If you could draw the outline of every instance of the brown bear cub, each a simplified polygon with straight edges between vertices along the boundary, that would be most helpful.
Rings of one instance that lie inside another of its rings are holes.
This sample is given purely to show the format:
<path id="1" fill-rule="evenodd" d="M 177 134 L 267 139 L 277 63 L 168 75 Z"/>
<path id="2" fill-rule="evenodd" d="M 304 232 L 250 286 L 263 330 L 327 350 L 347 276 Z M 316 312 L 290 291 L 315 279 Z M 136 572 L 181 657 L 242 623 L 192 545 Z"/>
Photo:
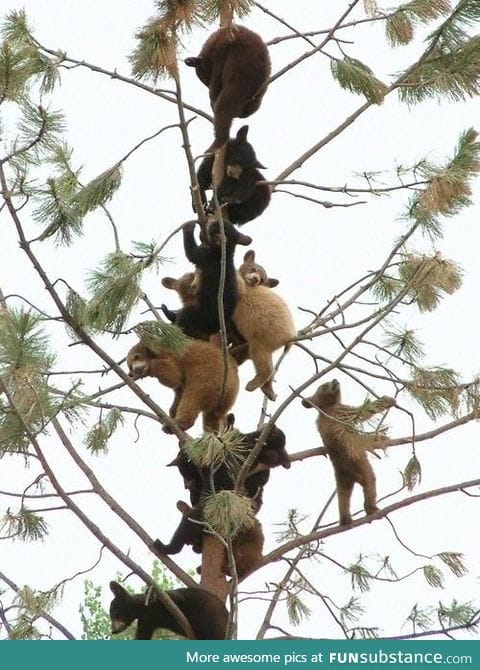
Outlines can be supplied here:
<path id="1" fill-rule="evenodd" d="M 199 414 L 203 412 L 203 426 L 205 431 L 217 432 L 227 423 L 226 415 L 233 405 L 238 392 L 239 382 L 236 362 L 232 357 L 228 356 L 226 380 L 224 386 L 224 360 L 222 350 L 213 344 L 197 340 L 190 340 L 182 351 L 174 351 L 165 347 L 159 347 L 159 351 L 153 352 L 140 342 L 133 346 L 128 353 L 127 360 L 130 376 L 135 380 L 148 376 L 157 377 L 160 383 L 175 390 L 174 402 L 168 412 L 182 430 L 186 430 L 194 424 Z"/>
<path id="2" fill-rule="evenodd" d="M 184 59 L 186 64 L 195 68 L 198 77 L 209 89 L 210 104 L 214 114 L 214 142 L 208 150 L 213 152 L 221 147 L 229 138 L 230 129 L 233 118 L 238 117 L 244 118 L 249 116 L 259 109 L 263 96 L 266 91 L 271 70 L 271 65 L 267 47 L 259 35 L 244 26 L 232 25 L 221 28 L 210 35 L 204 44 L 198 56 Z"/>
<path id="3" fill-rule="evenodd" d="M 248 126 L 243 126 L 237 133 L 236 138 L 229 140 L 226 145 L 225 156 L 225 171 L 222 179 L 217 187 L 217 196 L 224 218 L 234 224 L 241 225 L 258 217 L 267 207 L 271 198 L 271 190 L 269 184 L 257 184 L 265 180 L 264 176 L 257 168 L 265 167 L 257 160 L 253 147 L 247 140 Z M 198 169 L 197 176 L 201 197 L 205 210 L 215 212 L 215 204 L 207 202 L 205 191 L 212 188 L 212 170 L 214 162 L 214 155 L 208 155 L 203 160 Z"/>
<path id="4" fill-rule="evenodd" d="M 302 401 L 305 407 L 318 409 L 317 427 L 326 451 L 332 462 L 335 474 L 340 520 L 340 525 L 347 525 L 351 523 L 350 502 L 353 487 L 356 482 L 362 486 L 364 494 L 364 508 L 367 515 L 378 511 L 376 500 L 376 480 L 374 471 L 367 457 L 367 451 L 385 445 L 384 436 L 359 432 L 353 425 L 371 417 L 395 405 L 395 399 L 384 396 L 373 402 L 367 408 L 353 407 L 341 404 L 341 391 L 339 382 L 334 380 L 321 385 L 313 396 Z"/>
<path id="5" fill-rule="evenodd" d="M 110 589 L 115 596 L 110 605 L 111 631 L 114 635 L 122 632 L 137 618 L 136 640 L 150 640 L 156 629 L 165 629 L 182 636 L 184 632 L 180 625 L 159 599 L 155 597 L 155 591 L 149 598 L 150 602 L 146 602 L 147 594 L 131 594 L 122 586 L 114 581 L 110 581 Z M 228 617 L 228 613 L 224 605 L 217 596 L 201 588 L 191 587 L 165 591 L 184 615 L 190 624 L 196 639 L 225 639 Z"/>
<path id="6" fill-rule="evenodd" d="M 191 545 L 194 553 L 201 553 L 202 549 L 203 531 L 203 501 L 191 509 L 185 502 L 179 501 L 176 506 L 182 514 L 182 518 L 169 543 L 165 544 L 158 539 L 154 541 L 153 545 L 156 550 L 170 555 L 179 553 L 185 545 Z M 253 526 L 239 531 L 232 541 L 236 569 L 238 578 L 241 579 L 253 570 L 256 565 L 261 561 L 264 541 L 264 537 L 262 527 L 259 521 L 255 518 Z M 227 555 L 225 552 L 225 561 L 223 567 L 224 574 L 230 575 L 227 559 Z"/>

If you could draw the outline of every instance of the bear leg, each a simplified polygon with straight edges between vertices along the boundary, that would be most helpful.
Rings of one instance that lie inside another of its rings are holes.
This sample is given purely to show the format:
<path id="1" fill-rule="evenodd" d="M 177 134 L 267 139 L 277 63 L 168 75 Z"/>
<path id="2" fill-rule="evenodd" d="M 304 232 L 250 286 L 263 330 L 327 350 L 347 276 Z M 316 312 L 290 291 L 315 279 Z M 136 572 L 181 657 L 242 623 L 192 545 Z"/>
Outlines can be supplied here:
<path id="1" fill-rule="evenodd" d="M 343 476 L 336 476 L 338 505 L 339 509 L 339 522 L 341 526 L 352 524 L 352 518 L 350 512 L 350 501 L 354 484 L 354 480 Z"/>
<path id="2" fill-rule="evenodd" d="M 255 390 L 257 388 L 267 386 L 266 390 L 271 392 L 274 395 L 270 384 L 270 390 L 266 383 L 271 382 L 271 378 L 273 373 L 273 365 L 271 353 L 254 344 L 250 343 L 250 356 L 254 365 L 256 373 L 255 377 L 246 385 L 246 390 L 251 391 Z M 271 398 L 266 391 L 266 396 Z"/>

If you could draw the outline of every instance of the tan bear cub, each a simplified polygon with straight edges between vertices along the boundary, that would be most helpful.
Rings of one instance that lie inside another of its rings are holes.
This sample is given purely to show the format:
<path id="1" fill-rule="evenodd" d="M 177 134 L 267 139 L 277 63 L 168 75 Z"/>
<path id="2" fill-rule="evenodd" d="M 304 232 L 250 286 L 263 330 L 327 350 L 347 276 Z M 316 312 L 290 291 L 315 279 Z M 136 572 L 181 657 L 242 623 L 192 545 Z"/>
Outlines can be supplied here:
<path id="1" fill-rule="evenodd" d="M 296 334 L 296 330 L 290 310 L 283 299 L 271 290 L 270 286 L 275 286 L 278 282 L 267 277 L 263 268 L 255 263 L 255 252 L 251 250 L 245 254 L 244 261 L 237 276 L 239 298 L 233 316 L 233 322 L 238 331 L 248 344 L 249 356 L 254 364 L 256 375 L 246 386 L 246 390 L 252 391 L 260 387 L 267 397 L 272 400 L 276 399 L 272 384 L 273 366 L 272 353 L 282 347 L 287 347 Z"/>
<path id="2" fill-rule="evenodd" d="M 190 340 L 181 352 L 161 347 L 158 353 L 153 352 L 140 342 L 130 349 L 127 356 L 129 375 L 135 380 L 148 376 L 157 377 L 160 383 L 175 390 L 174 401 L 170 409 L 170 415 L 177 423 L 181 429 L 186 430 L 194 424 L 199 414 L 203 413 L 203 430 L 214 432 L 220 430 L 226 423 L 226 415 L 234 404 L 238 391 L 239 383 L 236 363 L 232 357 L 228 357 L 226 381 L 222 392 L 224 373 L 224 361 L 221 349 L 210 343 L 197 340 Z"/>
<path id="3" fill-rule="evenodd" d="M 327 453 L 331 460 L 335 473 L 340 521 L 340 525 L 348 525 L 353 521 L 350 512 L 350 500 L 354 484 L 358 483 L 362 486 L 364 494 L 364 508 L 367 515 L 378 511 L 376 500 L 376 480 L 374 471 L 367 457 L 367 451 L 386 445 L 384 436 L 361 432 L 352 425 L 367 420 L 376 414 L 395 405 L 395 400 L 387 395 L 372 402 L 368 408 L 353 407 L 341 404 L 341 389 L 337 379 L 321 385 L 313 396 L 302 401 L 305 407 L 318 409 L 317 427 Z"/>

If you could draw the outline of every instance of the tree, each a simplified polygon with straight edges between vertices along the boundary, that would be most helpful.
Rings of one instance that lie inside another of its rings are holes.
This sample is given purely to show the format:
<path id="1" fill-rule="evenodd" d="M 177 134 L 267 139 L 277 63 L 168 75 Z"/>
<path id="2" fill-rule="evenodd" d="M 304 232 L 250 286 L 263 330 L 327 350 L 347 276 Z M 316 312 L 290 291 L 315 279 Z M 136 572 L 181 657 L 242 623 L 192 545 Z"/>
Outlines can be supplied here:
<path id="1" fill-rule="evenodd" d="M 277 362 L 278 401 L 268 404 L 259 392 L 239 398 L 237 422 L 248 431 L 259 405 L 260 445 L 271 425 L 284 421 L 293 468 L 281 478 L 290 511 L 286 520 L 268 511 L 281 526 L 278 547 L 267 552 L 253 577 L 256 591 L 231 590 L 232 632 L 253 599 L 266 607 L 248 635 L 294 635 L 276 609 L 285 603 L 291 623 L 309 635 L 308 613 L 316 612 L 314 635 L 354 637 L 416 636 L 476 630 L 478 607 L 449 578 L 466 575 L 469 561 L 451 543 L 457 519 L 466 539 L 480 479 L 462 474 L 479 459 L 470 446 L 452 442 L 478 415 L 479 383 L 470 365 L 465 375 L 434 354 L 443 333 L 451 359 L 462 349 L 462 332 L 474 327 L 475 311 L 462 314 L 468 328 L 456 328 L 443 297 L 460 295 L 462 268 L 442 252 L 461 232 L 480 167 L 478 134 L 468 124 L 457 134 L 450 132 L 447 102 L 462 112 L 464 101 L 476 95 L 480 80 L 480 47 L 474 31 L 480 16 L 476 0 L 412 0 L 388 11 L 367 0 L 311 13 L 311 28 L 329 18 L 331 27 L 305 31 L 263 5 L 246 1 L 157 0 L 156 14 L 138 33 L 130 56 L 131 76 L 121 67 L 103 67 L 42 43 L 22 10 L 15 9 L 3 16 L 0 61 L 0 99 L 4 142 L 0 164 L 2 230 L 8 235 L 0 319 L 0 444 L 4 468 L 2 542 L 26 564 L 41 555 L 33 543 L 49 538 L 43 550 L 50 559 L 75 541 L 115 558 L 101 559 L 108 574 L 128 570 L 149 586 L 153 579 L 144 566 L 155 552 L 151 541 L 176 525 L 167 450 L 200 435 L 198 429 L 183 433 L 164 409 L 170 395 L 156 385 L 134 383 L 122 365 L 135 333 L 174 348 L 183 345 L 183 335 L 160 318 L 158 270 L 175 253 L 182 257 L 177 234 L 183 221 L 191 218 L 189 187 L 196 193 L 195 158 L 208 144 L 211 130 L 206 91 L 181 68 L 182 44 L 193 38 L 200 44 L 219 21 L 228 24 L 232 14 L 258 30 L 256 21 L 284 34 L 268 41 L 272 57 L 282 48 L 286 63 L 274 70 L 262 109 L 250 120 L 259 137 L 272 136 L 271 153 L 282 167 L 272 180 L 273 202 L 262 218 L 248 225 L 260 260 L 302 307 L 297 321 L 304 319 L 292 349 Z M 346 402 L 359 398 L 360 416 L 381 395 L 393 395 L 398 403 L 371 428 L 382 435 L 387 456 L 374 464 L 382 491 L 381 510 L 344 528 L 328 522 L 334 492 L 324 491 L 309 510 L 313 523 L 304 517 L 304 469 L 320 468 L 323 479 L 312 482 L 311 497 L 332 474 L 310 416 L 298 401 L 332 374 L 341 378 Z M 57 609 L 65 578 L 19 588 L 15 576 L 2 572 L 1 624 L 4 637 L 75 636 L 51 613 Z M 96 128 L 96 146 L 69 145 L 60 89 L 81 72 L 87 75 L 70 115 L 90 113 L 82 132 Z M 219 540 L 219 509 L 214 506 L 210 534 L 203 547 L 201 584 L 223 595 L 228 584 L 217 572 L 228 540 Z M 444 118 L 442 156 L 432 157 L 433 145 L 412 161 L 414 132 L 423 105 Z M 312 84 L 331 102 L 312 112 L 331 128 L 318 139 L 318 127 L 284 122 L 286 99 L 307 114 Z M 410 609 L 394 621 L 382 626 L 381 603 L 383 588 L 411 582 Z M 422 518 L 443 519 L 445 538 L 427 534 L 429 548 L 413 549 L 418 539 L 413 520 L 400 530 L 396 511 L 412 509 Z M 136 111 L 124 118 L 114 105 L 91 111 L 97 84 L 126 97 L 112 99 Z M 369 36 L 386 35 L 385 62 L 366 65 Z M 115 138 L 115 158 L 99 165 L 95 153 L 108 129 Z M 181 564 L 160 553 L 157 557 L 182 584 L 196 583 Z M 387 155 L 390 169 L 378 171 L 379 145 L 388 145 L 394 129 L 399 140 Z M 153 100 L 157 131 L 145 133 L 141 125 L 151 111 L 136 101 Z M 433 606 L 429 588 L 444 588 L 447 596 Z M 431 327 L 427 343 L 421 343 L 416 323 Z M 364 139 L 365 116 L 376 120 Z M 135 202 L 135 230 L 127 229 Z M 69 557 L 65 569 L 81 573 Z M 168 426 L 174 436 L 161 436 L 161 426 Z M 347 162 L 335 165 L 337 148 Z M 441 445 L 430 456 L 424 444 Z M 116 118 L 128 119 L 114 134 Z M 392 472 L 403 469 L 400 485 Z M 126 475 L 116 482 L 121 463 Z M 361 105 L 350 111 L 358 95 Z"/>

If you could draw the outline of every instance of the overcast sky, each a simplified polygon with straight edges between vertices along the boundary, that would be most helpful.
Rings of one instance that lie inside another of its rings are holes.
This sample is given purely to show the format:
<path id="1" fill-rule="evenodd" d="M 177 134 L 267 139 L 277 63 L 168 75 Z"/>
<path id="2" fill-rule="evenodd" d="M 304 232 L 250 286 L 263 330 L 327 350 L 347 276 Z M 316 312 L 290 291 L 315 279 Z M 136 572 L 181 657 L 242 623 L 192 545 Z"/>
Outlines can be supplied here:
<path id="1" fill-rule="evenodd" d="M 253 248 L 270 275 L 281 279 L 277 291 L 290 305 L 299 329 L 310 321 L 301 307 L 317 311 L 338 292 L 370 270 L 379 267 L 406 225 L 400 218 L 406 208 L 407 194 L 400 191 L 390 197 L 359 197 L 359 206 L 327 208 L 277 192 L 264 215 L 241 229 L 253 238 Z M 381 106 L 373 107 L 291 176 L 296 179 L 326 186 L 365 185 L 363 171 L 388 171 L 414 164 L 424 156 L 440 162 L 451 156 L 460 132 L 479 123 L 479 100 L 464 103 L 430 102 L 408 109 L 391 96 Z M 78 67 L 62 74 L 62 84 L 53 97 L 53 108 L 63 108 L 75 165 L 84 165 L 82 178 L 85 182 L 112 165 L 141 139 L 178 120 L 176 107 L 144 91 Z M 453 495 L 411 507 L 391 516 L 400 537 L 417 553 L 430 555 L 445 550 L 465 552 L 471 573 L 461 581 L 448 578 L 445 593 L 427 587 L 421 575 L 399 584 L 377 584 L 362 600 L 366 610 L 362 625 L 384 625 L 383 634 L 397 634 L 412 605 L 478 599 L 479 549 L 472 527 L 478 517 L 474 499 Z M 248 120 L 250 138 L 270 180 L 361 105 L 364 99 L 341 90 L 331 77 L 328 58 L 318 53 L 272 84 L 258 113 Z M 109 456 L 90 460 L 104 485 L 152 535 L 166 541 L 177 524 L 176 499 L 186 499 L 178 473 L 164 467 L 175 455 L 177 439 L 163 434 L 158 426 L 140 419 L 136 428 L 131 419 L 112 442 Z M 45 46 L 66 51 L 68 55 L 129 76 L 127 56 L 135 45 L 134 33 L 154 12 L 150 0 L 105 2 L 62 0 L 4 0 L 1 13 L 25 7 L 38 40 Z M 159 241 L 192 216 L 187 168 L 178 129 L 171 129 L 143 147 L 126 162 L 122 187 L 109 205 L 119 229 L 123 249 L 129 251 L 131 241 Z M 417 330 L 426 352 L 426 364 L 454 367 L 467 381 L 478 373 L 478 252 L 480 245 L 477 205 L 445 223 L 445 236 L 434 245 L 447 258 L 455 259 L 464 269 L 464 286 L 431 314 L 421 315 L 414 307 L 397 314 L 394 322 Z M 50 516 L 51 535 L 41 544 L 1 543 L 0 569 L 18 583 L 44 589 L 94 563 L 100 549 L 69 512 L 55 512 Z M 333 471 L 326 459 L 316 458 L 272 471 L 259 517 L 266 533 L 266 552 L 274 548 L 276 526 L 293 506 L 309 517 L 301 529 L 306 532 L 333 489 Z M 474 478 L 480 470 L 477 423 L 417 446 L 424 472 L 418 492 Z M 111 228 L 99 213 L 87 216 L 84 236 L 68 248 L 57 248 L 49 241 L 37 251 L 51 278 L 62 277 L 82 293 L 86 275 L 113 247 Z M 409 572 L 419 561 L 400 547 L 385 519 L 331 538 L 324 545 L 325 553 L 344 564 L 354 563 L 358 555 L 391 555 L 399 575 Z M 378 77 L 388 82 L 421 53 L 421 43 L 395 50 L 387 47 L 380 23 L 342 32 L 345 52 L 371 65 Z M 38 279 L 19 250 L 10 218 L 0 213 L 1 247 L 0 284 L 5 294 L 21 294 L 53 315 L 55 311 Z M 268 7 L 301 31 L 331 27 L 347 2 L 270 1 Z M 294 401 L 277 423 L 287 434 L 287 448 L 291 453 L 320 445 L 313 414 Z M 392 448 L 382 460 L 374 459 L 380 498 L 399 488 L 410 453 L 408 446 Z M 152 557 L 108 511 L 84 501 L 102 529 L 148 569 Z M 351 597 L 350 581 L 324 559 L 305 568 L 319 590 L 343 604 Z M 314 371 L 310 357 L 295 348 L 284 362 L 275 382 L 280 402 Z M 59 349 L 58 369 L 94 369 L 100 362 L 80 347 L 69 348 L 61 326 L 50 325 L 53 341 Z M 340 637 L 340 631 L 318 601 L 307 599 L 315 614 L 294 633 L 314 637 Z M 262 395 L 242 391 L 235 407 L 237 426 L 245 432 L 256 429 Z M 76 635 L 81 631 L 77 610 L 83 578 L 77 578 L 68 588 L 58 616 Z M 193 70 L 182 65 L 180 70 L 185 101 L 208 112 L 208 91 L 196 78 Z M 274 72 L 310 47 L 298 39 L 269 47 Z M 244 22 L 267 40 L 290 31 L 257 9 Z M 34 478 L 11 459 L 2 459 L 0 490 L 11 490 Z M 177 235 L 164 250 L 171 262 L 159 274 L 177 276 L 190 269 Z M 193 152 L 197 156 L 210 144 L 211 125 L 199 116 L 189 126 Z M 248 592 L 281 578 L 286 563 L 266 567 L 242 585 Z M 241 609 L 240 637 L 253 636 L 266 602 Z M 54 441 L 46 445 L 56 457 L 65 486 L 84 486 Z M 157 275 L 145 277 L 145 290 L 156 302 L 176 306 L 175 296 L 161 287 Z M 122 566 L 106 553 L 91 578 L 105 585 Z M 198 29 L 184 41 L 180 56 L 195 55 L 213 27 Z M 151 378 L 140 383 L 163 408 L 170 405 L 171 392 Z M 338 373 L 347 404 L 363 401 L 365 389 Z M 103 336 L 99 341 L 120 360 L 135 340 L 134 335 L 113 341 Z M 403 413 L 390 412 L 391 435 L 406 435 L 411 428 Z M 402 396 L 402 403 L 415 409 L 417 434 L 433 426 L 421 410 Z M 307 195 L 341 204 L 352 202 L 348 195 L 317 191 Z M 328 358 L 338 352 L 336 343 L 323 336 L 317 352 Z M 116 383 L 113 373 L 104 378 L 85 379 L 85 390 Z M 177 562 L 187 570 L 196 567 L 198 558 L 185 548 Z M 241 369 L 242 389 L 253 373 L 248 362 Z M 430 252 L 430 242 L 416 236 L 415 249 Z M 1 511 L 16 505 L 14 499 L 0 496 Z M 128 390 L 115 397 L 139 407 Z M 40 229 L 26 216 L 25 223 L 32 238 Z M 391 394 L 391 387 L 379 381 L 374 391 Z M 361 508 L 361 490 L 356 488 L 353 509 Z M 290 629 L 283 612 L 273 619 Z M 81 434 L 72 435 L 82 453 Z M 336 520 L 336 503 L 326 517 Z M 234 131 L 246 122 L 235 120 Z M 132 323 L 143 318 L 139 309 Z M 477 182 L 473 198 L 480 195 Z M 174 88 L 168 80 L 161 87 Z"/>

